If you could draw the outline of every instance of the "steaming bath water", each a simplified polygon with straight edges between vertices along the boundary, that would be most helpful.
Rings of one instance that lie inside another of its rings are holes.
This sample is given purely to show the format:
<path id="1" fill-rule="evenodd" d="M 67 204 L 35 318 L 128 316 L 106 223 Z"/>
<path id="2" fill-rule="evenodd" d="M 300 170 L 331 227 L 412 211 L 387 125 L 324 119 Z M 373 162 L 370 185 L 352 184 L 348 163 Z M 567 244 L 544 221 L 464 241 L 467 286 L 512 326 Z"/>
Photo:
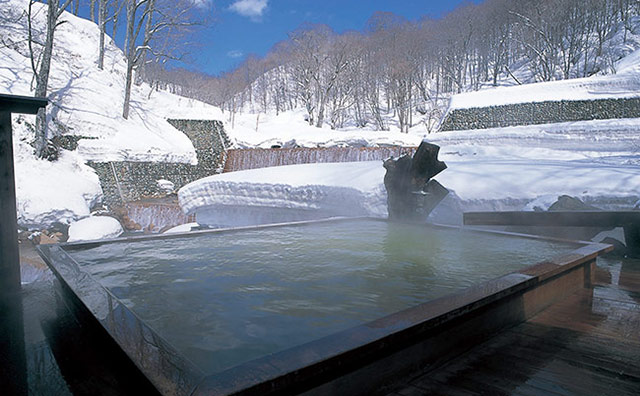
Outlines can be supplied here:
<path id="1" fill-rule="evenodd" d="M 542 241 L 365 220 L 358 220 L 206 234 L 184 238 L 115 243 L 69 252 L 80 266 L 123 301 L 143 320 L 206 373 L 215 373 L 253 359 L 310 341 L 494 278 L 574 248 L 575 246 Z"/>

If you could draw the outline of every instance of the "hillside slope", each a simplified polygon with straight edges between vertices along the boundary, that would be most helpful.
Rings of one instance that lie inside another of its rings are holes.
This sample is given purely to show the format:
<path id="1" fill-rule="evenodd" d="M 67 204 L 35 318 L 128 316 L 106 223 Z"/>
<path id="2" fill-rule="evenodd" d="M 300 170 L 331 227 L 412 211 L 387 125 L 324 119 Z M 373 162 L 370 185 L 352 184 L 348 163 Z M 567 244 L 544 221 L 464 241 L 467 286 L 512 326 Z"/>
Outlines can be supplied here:
<path id="1" fill-rule="evenodd" d="M 537 102 L 569 100 L 589 100 L 635 98 L 640 97 L 640 50 L 636 50 L 618 63 L 617 74 L 601 76 L 527 84 L 515 86 L 485 89 L 478 91 L 459 94 L 452 96 L 449 105 L 449 111 L 457 109 Z"/>
<path id="2" fill-rule="evenodd" d="M 125 60 L 122 52 L 109 37 L 106 38 L 105 69 L 100 71 L 97 66 L 99 31 L 96 24 L 65 12 L 60 19 L 64 22 L 56 30 L 50 76 L 47 115 L 49 134 L 61 134 L 92 138 L 80 140 L 76 152 L 63 151 L 58 162 L 50 162 L 36 159 L 29 144 L 33 139 L 34 116 L 13 116 L 19 226 L 30 228 L 46 227 L 55 222 L 67 223 L 89 215 L 89 208 L 100 200 L 101 191 L 97 177 L 84 163 L 89 160 L 98 161 L 126 160 L 141 161 L 164 161 L 188 163 L 196 163 L 195 152 L 190 140 L 182 133 L 166 122 L 166 118 L 221 119 L 220 110 L 204 103 L 163 92 L 152 92 L 147 84 L 132 87 L 131 116 L 127 121 L 121 117 L 125 80 Z M 0 4 L 0 93 L 33 96 L 32 84 L 33 74 L 29 55 L 27 14 L 28 0 L 2 0 Z M 35 43 L 43 42 L 46 31 L 46 4 L 33 3 L 33 28 Z M 36 57 L 42 48 L 34 44 Z"/>
<path id="3" fill-rule="evenodd" d="M 195 152 L 188 138 L 166 122 L 166 118 L 223 119 L 228 116 L 215 107 L 164 92 L 152 91 L 146 83 L 133 87 L 131 118 L 125 121 L 121 116 L 125 73 L 124 55 L 107 37 L 105 70 L 99 70 L 96 65 L 98 50 L 98 27 L 92 22 L 64 13 L 56 35 L 50 85 L 48 124 L 53 133 L 92 138 L 80 140 L 77 151 L 62 151 L 60 159 L 54 162 L 35 159 L 32 147 L 34 118 L 30 116 L 13 116 L 19 226 L 31 229 L 45 228 L 57 222 L 67 224 L 89 215 L 90 209 L 100 201 L 102 194 L 97 176 L 84 162 L 113 160 L 195 162 Z M 581 169 L 583 162 L 593 164 L 593 168 L 609 166 L 614 176 L 619 166 L 635 171 L 640 163 L 640 141 L 637 137 L 640 119 L 593 121 L 495 129 L 428 134 L 426 123 L 417 123 L 407 133 L 400 133 L 394 123 L 392 113 L 385 114 L 392 131 L 374 131 L 352 126 L 339 130 L 311 128 L 304 119 L 304 110 L 298 109 L 278 114 L 238 114 L 224 126 L 237 147 L 306 146 L 332 146 L 417 145 L 424 138 L 443 146 L 442 155 L 473 168 L 474 163 L 498 163 L 507 165 L 491 167 L 491 172 L 509 174 L 509 160 L 518 159 L 522 169 L 535 167 L 540 160 L 566 161 L 568 169 Z M 31 95 L 32 73 L 28 51 L 26 11 L 29 0 L 0 0 L 0 93 Z M 617 64 L 619 74 L 611 77 L 629 89 L 626 78 L 631 78 L 634 88 L 640 73 L 640 53 L 636 51 Z M 34 35 L 39 41 L 44 33 L 44 4 L 34 3 Z M 451 186 L 479 183 L 481 178 L 464 179 L 461 172 L 452 172 Z M 514 88 L 524 97 L 545 84 Z M 631 199 L 640 193 L 634 186 L 619 190 Z M 529 191 L 523 200 L 550 193 L 547 189 Z M 482 201 L 485 188 L 469 197 L 459 192 L 463 198 Z M 490 89 L 469 101 L 476 103 L 492 95 Z M 512 189 L 493 199 L 516 198 Z M 548 173 L 543 178 L 557 177 L 561 186 L 564 176 Z M 568 87 L 583 83 L 570 80 L 564 83 Z M 610 77 L 593 77 L 595 82 Z M 568 95 L 574 94 L 572 88 L 564 91 Z M 586 191 L 576 187 L 571 193 Z"/>

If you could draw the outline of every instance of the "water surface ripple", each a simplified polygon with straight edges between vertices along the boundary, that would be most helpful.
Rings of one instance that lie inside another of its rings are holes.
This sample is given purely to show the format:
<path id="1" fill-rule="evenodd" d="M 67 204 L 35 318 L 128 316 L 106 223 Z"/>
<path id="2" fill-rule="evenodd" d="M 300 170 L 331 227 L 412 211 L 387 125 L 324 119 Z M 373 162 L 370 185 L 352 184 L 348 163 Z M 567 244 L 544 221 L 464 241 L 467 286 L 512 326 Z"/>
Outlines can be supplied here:
<path id="1" fill-rule="evenodd" d="M 70 253 L 84 269 L 107 287 L 163 337 L 207 373 L 215 373 L 252 359 L 313 340 L 488 280 L 569 250 L 573 246 L 542 241 L 362 220 L 349 222 L 325 223 L 203 235 L 183 238 L 110 244 Z"/>

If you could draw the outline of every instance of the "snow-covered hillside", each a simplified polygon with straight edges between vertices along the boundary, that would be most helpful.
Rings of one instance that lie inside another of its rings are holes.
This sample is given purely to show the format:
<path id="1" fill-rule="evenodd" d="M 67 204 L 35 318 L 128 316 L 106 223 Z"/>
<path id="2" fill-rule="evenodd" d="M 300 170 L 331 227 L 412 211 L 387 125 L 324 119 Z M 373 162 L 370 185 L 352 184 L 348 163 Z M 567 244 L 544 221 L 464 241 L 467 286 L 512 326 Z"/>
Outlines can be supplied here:
<path id="1" fill-rule="evenodd" d="M 333 130 L 327 127 L 323 128 L 317 128 L 308 124 L 305 120 L 305 111 L 300 108 L 278 114 L 242 113 L 237 114 L 233 124 L 227 122 L 226 129 L 238 148 L 250 148 L 254 147 L 267 148 L 277 145 L 285 148 L 290 147 L 323 147 L 344 146 L 369 147 L 395 145 L 404 146 L 418 146 L 421 140 L 420 135 L 400 133 L 397 128 L 393 128 L 389 131 L 375 131 L 370 129 L 354 128 L 346 128 L 342 130 Z M 417 126 L 417 130 L 426 133 L 426 129 Z"/>
<path id="2" fill-rule="evenodd" d="M 460 94 L 452 96 L 449 106 L 449 110 L 484 106 L 496 106 L 521 103 L 570 100 L 588 100 L 629 98 L 640 97 L 640 73 L 638 73 L 636 60 L 640 57 L 640 50 L 637 50 L 622 64 L 617 74 L 567 80 L 563 80 L 521 85 L 517 86 L 488 89 Z"/>
<path id="3" fill-rule="evenodd" d="M 610 119 L 475 130 L 455 131 L 427 134 L 423 126 L 414 127 L 398 141 L 417 145 L 422 138 L 441 147 L 441 157 L 450 167 L 435 178 L 452 192 L 432 213 L 432 221 L 460 224 L 464 210 L 532 210 L 533 206 L 546 207 L 562 195 L 575 196 L 604 209 L 631 210 L 640 197 L 640 119 Z M 189 184 L 178 193 L 184 212 L 195 213 L 199 222 L 230 225 L 248 224 L 248 220 L 235 224 L 222 214 L 230 210 L 254 216 L 255 222 L 298 220 L 304 210 L 311 219 L 313 210 L 339 215 L 323 197 L 333 193 L 337 186 L 348 188 L 355 199 L 345 199 L 344 206 L 350 214 L 384 216 L 386 195 L 383 184 L 384 169 L 379 161 L 366 163 L 316 164 L 267 168 L 214 176 Z M 590 99 L 640 96 L 640 50 L 619 61 L 620 74 L 488 90 L 452 97 L 453 106 L 472 107 L 529 101 Z M 356 130 L 335 132 L 323 130 L 314 134 L 299 114 L 287 113 L 276 118 L 289 121 L 280 133 L 273 122 L 257 123 L 264 133 L 244 131 L 244 135 L 263 139 L 262 147 L 278 141 L 313 146 L 323 137 L 333 139 L 337 136 L 359 136 Z M 379 132 L 359 130 L 363 144 L 372 144 L 368 138 Z M 281 212 L 282 208 L 294 209 L 287 215 Z M 265 207 L 274 208 L 269 219 Z"/>
<path id="4" fill-rule="evenodd" d="M 80 140 L 77 151 L 63 151 L 57 162 L 36 159 L 29 144 L 33 137 L 34 117 L 17 115 L 13 118 L 19 225 L 30 229 L 45 228 L 56 222 L 67 223 L 89 216 L 90 208 L 100 201 L 101 191 L 97 175 L 84 162 L 114 160 L 195 162 L 194 148 L 188 138 L 166 122 L 166 118 L 222 119 L 235 147 L 307 147 L 396 145 L 417 146 L 423 138 L 441 146 L 442 157 L 450 166 L 438 179 L 455 193 L 442 204 L 461 209 L 522 208 L 528 203 L 555 194 L 568 194 L 603 202 L 619 198 L 619 208 L 640 197 L 640 138 L 640 119 L 605 120 L 429 134 L 426 122 L 416 122 L 408 133 L 400 133 L 392 112 L 383 115 L 391 131 L 379 131 L 351 126 L 341 130 L 311 127 L 305 120 L 305 112 L 300 109 L 273 114 L 239 113 L 230 118 L 215 107 L 164 92 L 152 91 L 146 83 L 133 87 L 131 116 L 127 121 L 121 117 L 125 74 L 124 56 L 111 39 L 107 38 L 105 70 L 97 69 L 98 27 L 92 22 L 64 13 L 56 34 L 50 84 L 48 123 L 51 132 L 93 138 Z M 187 212 L 199 206 L 234 205 L 261 201 L 266 207 L 302 208 L 306 205 L 337 205 L 326 196 L 338 191 L 352 206 L 354 214 L 384 215 L 381 163 L 313 165 L 216 176 L 182 194 Z M 617 75 L 482 91 L 453 97 L 452 106 L 475 107 L 492 103 L 561 99 L 640 96 L 640 52 L 625 47 L 625 54 L 632 54 L 616 63 Z M 26 0 L 0 0 L 0 93 L 32 95 L 32 74 L 27 40 Z M 35 38 L 41 40 L 45 28 L 43 3 L 33 3 Z"/>
<path id="5" fill-rule="evenodd" d="M 96 24 L 65 12 L 59 20 L 65 21 L 56 30 L 49 86 L 47 117 L 49 134 L 63 134 L 93 138 L 80 140 L 76 152 L 63 151 L 60 160 L 54 163 L 35 158 L 28 143 L 33 140 L 34 116 L 14 116 L 14 137 L 19 225 L 31 228 L 45 227 L 55 222 L 67 223 L 89 215 L 89 208 L 100 199 L 101 192 L 97 176 L 84 163 L 89 160 L 97 161 L 120 160 L 196 163 L 195 152 L 190 140 L 182 133 L 166 122 L 166 118 L 221 119 L 221 110 L 200 102 L 163 92 L 152 92 L 147 84 L 133 87 L 130 118 L 126 120 L 121 116 L 125 81 L 125 60 L 122 52 L 107 36 L 105 54 L 105 70 L 97 68 L 99 30 Z M 3 0 L 0 9 L 0 93 L 31 96 L 33 79 L 27 37 L 27 22 L 26 11 L 30 0 Z M 46 29 L 46 4 L 33 3 L 33 26 L 35 43 L 43 42 Z M 34 43 L 37 57 L 41 47 Z"/>

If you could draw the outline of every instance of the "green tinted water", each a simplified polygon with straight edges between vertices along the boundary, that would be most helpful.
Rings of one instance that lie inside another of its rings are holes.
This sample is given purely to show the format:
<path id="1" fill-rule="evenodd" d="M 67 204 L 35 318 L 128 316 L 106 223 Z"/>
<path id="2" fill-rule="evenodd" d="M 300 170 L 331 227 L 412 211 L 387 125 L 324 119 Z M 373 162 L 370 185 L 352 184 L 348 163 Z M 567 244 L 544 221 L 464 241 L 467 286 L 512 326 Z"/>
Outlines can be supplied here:
<path id="1" fill-rule="evenodd" d="M 162 336 L 207 373 L 215 373 L 253 359 L 322 337 L 505 274 L 574 248 L 568 245 L 532 240 L 363 220 L 348 222 L 326 223 L 204 235 L 185 238 L 110 244 L 71 253 L 83 268 L 107 287 Z"/>

